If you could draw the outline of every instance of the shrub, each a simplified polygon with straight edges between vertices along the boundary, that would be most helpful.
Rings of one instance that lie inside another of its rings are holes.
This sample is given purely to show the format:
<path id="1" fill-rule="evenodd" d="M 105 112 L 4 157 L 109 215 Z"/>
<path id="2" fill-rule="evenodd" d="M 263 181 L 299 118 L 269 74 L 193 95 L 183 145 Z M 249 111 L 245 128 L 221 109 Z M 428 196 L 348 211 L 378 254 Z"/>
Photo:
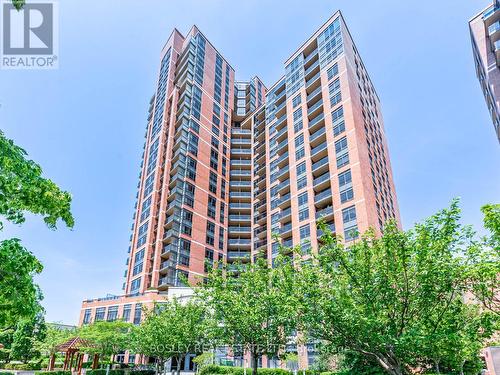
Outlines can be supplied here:
<path id="1" fill-rule="evenodd" d="M 156 373 L 156 371 L 151 369 L 152 370 L 132 370 L 128 372 L 128 375 L 155 375 Z"/>
<path id="2" fill-rule="evenodd" d="M 10 370 L 29 371 L 40 370 L 41 368 L 41 364 L 39 363 L 25 363 L 27 364 L 21 363 L 6 363 L 4 367 L 6 370 Z"/>
<path id="3" fill-rule="evenodd" d="M 71 371 L 39 371 L 41 372 L 37 372 L 36 375 L 71 375 Z"/>
<path id="4" fill-rule="evenodd" d="M 105 369 L 98 369 L 94 370 L 90 370 L 86 371 L 86 374 L 89 375 L 106 375 L 107 370 Z M 112 369 L 114 370 L 109 370 L 109 375 L 125 375 L 125 371 L 122 369 Z"/>

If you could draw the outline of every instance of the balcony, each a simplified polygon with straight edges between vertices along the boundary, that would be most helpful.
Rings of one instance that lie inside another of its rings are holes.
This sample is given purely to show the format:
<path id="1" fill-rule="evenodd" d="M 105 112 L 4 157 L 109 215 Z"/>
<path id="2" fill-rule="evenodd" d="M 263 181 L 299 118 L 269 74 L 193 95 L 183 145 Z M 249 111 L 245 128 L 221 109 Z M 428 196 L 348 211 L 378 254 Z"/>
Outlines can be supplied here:
<path id="1" fill-rule="evenodd" d="M 317 220 L 321 218 L 326 219 L 332 216 L 334 212 L 333 206 L 331 205 L 316 211 L 316 216 L 315 216 Z"/>
<path id="2" fill-rule="evenodd" d="M 335 233 L 336 231 L 335 224 L 333 223 L 329 223 L 331 224 L 327 224 L 327 226 L 332 233 Z M 324 233 L 321 229 L 318 229 L 317 232 L 317 237 L 321 237 Z"/>
<path id="3" fill-rule="evenodd" d="M 231 141 L 231 145 L 250 145 L 251 143 L 251 139 L 239 138 L 232 138 Z"/>
<path id="4" fill-rule="evenodd" d="M 278 190 L 277 190 L 280 194 L 288 192 L 290 189 L 290 179 L 286 179 L 278 185 Z"/>
<path id="5" fill-rule="evenodd" d="M 230 181 L 230 187 L 248 188 L 251 188 L 251 181 Z"/>
<path id="6" fill-rule="evenodd" d="M 304 76 L 307 80 L 308 79 L 310 75 L 316 71 L 318 68 L 319 70 L 319 59 L 312 63 L 307 69 L 306 68 L 304 72 Z"/>
<path id="7" fill-rule="evenodd" d="M 251 135 L 251 130 L 249 129 L 236 128 L 232 128 L 231 130 L 231 134 L 238 135 Z"/>
<path id="8" fill-rule="evenodd" d="M 325 190 L 317 194 L 316 193 L 314 200 L 316 202 L 314 203 L 319 205 L 327 201 L 331 201 L 332 197 L 332 193 L 331 188 L 329 188 Z"/>
<path id="9" fill-rule="evenodd" d="M 279 118 L 278 118 L 275 124 L 275 128 L 278 130 L 282 128 L 280 127 L 286 123 L 286 113 Z"/>
<path id="10" fill-rule="evenodd" d="M 320 75 L 320 71 L 313 76 L 307 80 L 305 85 L 306 89 L 315 84 L 319 83 Z"/>
<path id="11" fill-rule="evenodd" d="M 251 259 L 251 254 L 250 252 L 234 251 L 228 251 L 227 254 L 227 259 L 230 261 L 247 261 Z"/>
<path id="12" fill-rule="evenodd" d="M 310 132 L 314 132 L 315 130 L 319 128 L 319 126 L 324 124 L 324 114 L 325 113 L 321 112 L 314 118 L 309 121 L 309 123 L 308 127 L 310 131 Z"/>
<path id="13" fill-rule="evenodd" d="M 251 209 L 251 204 L 249 203 L 230 203 L 229 208 L 229 210 L 246 210 Z"/>
<path id="14" fill-rule="evenodd" d="M 230 165 L 233 166 L 251 166 L 251 160 L 247 159 L 233 159 L 230 161 Z"/>
<path id="15" fill-rule="evenodd" d="M 285 235 L 291 233 L 292 229 L 292 224 L 291 222 L 281 226 L 280 231 L 280 235 Z"/>
<path id="16" fill-rule="evenodd" d="M 238 192 L 230 192 L 230 198 L 239 199 L 250 199 L 251 197 L 251 192 L 240 191 Z"/>
<path id="17" fill-rule="evenodd" d="M 285 149 L 285 147 L 288 147 L 288 139 L 285 139 L 279 143 L 276 148 L 277 153 L 278 152 Z"/>
<path id="18" fill-rule="evenodd" d="M 241 148 L 231 148 L 231 154 L 244 155 L 251 155 L 252 151 L 252 150 L 248 148 L 249 149 Z"/>
<path id="19" fill-rule="evenodd" d="M 328 154 L 327 151 L 327 141 L 325 140 L 324 142 L 316 146 L 311 149 L 311 158 L 313 162 L 316 161 L 321 158 Z"/>
<path id="20" fill-rule="evenodd" d="M 231 235 L 232 233 L 239 234 L 250 234 L 251 232 L 251 227 L 247 226 L 229 226 L 228 229 L 229 234 Z"/>
<path id="21" fill-rule="evenodd" d="M 283 209 L 285 207 L 291 206 L 290 205 L 291 201 L 290 200 L 290 193 L 288 193 L 280 197 L 279 201 L 277 206 Z"/>
<path id="22" fill-rule="evenodd" d="M 230 214 L 228 217 L 230 222 L 247 222 L 251 220 L 251 219 L 250 215 L 234 215 Z"/>
<path id="23" fill-rule="evenodd" d="M 325 156 L 325 157 L 316 162 L 315 161 L 312 165 L 312 169 L 313 175 L 318 176 L 323 172 L 326 170 L 328 170 L 329 161 L 328 156 Z"/>
<path id="24" fill-rule="evenodd" d="M 326 186 L 330 184 L 330 175 L 328 171 L 322 175 L 318 177 L 313 180 L 313 186 L 315 190 L 323 190 Z"/>
<path id="25" fill-rule="evenodd" d="M 325 127 L 323 127 L 321 128 L 309 136 L 309 141 L 312 147 L 314 147 L 317 143 L 317 141 L 323 140 L 324 137 L 323 137 L 326 133 L 326 131 Z"/>
<path id="26" fill-rule="evenodd" d="M 303 62 L 304 65 L 306 65 L 316 57 L 318 57 L 318 52 L 317 47 L 316 49 L 311 52 L 311 53 L 306 56 Z"/>
<path id="27" fill-rule="evenodd" d="M 322 88 L 321 86 L 317 88 L 309 94 L 307 95 L 306 100 L 308 104 L 311 100 L 312 100 L 318 97 L 319 94 L 320 96 L 322 92 Z"/>
<path id="28" fill-rule="evenodd" d="M 233 177 L 251 177 L 251 173 L 250 170 L 246 169 L 248 170 L 231 170 L 230 172 L 230 176 Z"/>
<path id="29" fill-rule="evenodd" d="M 284 221 L 290 218 L 291 216 L 291 207 L 289 207 L 281 211 L 280 221 Z"/>
<path id="30" fill-rule="evenodd" d="M 235 246 L 242 247 L 250 247 L 251 245 L 251 239 L 247 238 L 231 238 L 229 239 L 228 240 L 228 245 L 232 247 L 237 247 Z"/>
<path id="31" fill-rule="evenodd" d="M 279 169 L 279 171 L 277 173 L 276 178 L 281 181 L 285 181 L 283 179 L 289 175 L 289 166 L 285 166 L 285 167 Z"/>
<path id="32" fill-rule="evenodd" d="M 323 104 L 323 100 L 321 99 L 314 104 L 314 105 L 309 108 L 307 114 L 309 118 L 316 116 L 322 108 Z"/>

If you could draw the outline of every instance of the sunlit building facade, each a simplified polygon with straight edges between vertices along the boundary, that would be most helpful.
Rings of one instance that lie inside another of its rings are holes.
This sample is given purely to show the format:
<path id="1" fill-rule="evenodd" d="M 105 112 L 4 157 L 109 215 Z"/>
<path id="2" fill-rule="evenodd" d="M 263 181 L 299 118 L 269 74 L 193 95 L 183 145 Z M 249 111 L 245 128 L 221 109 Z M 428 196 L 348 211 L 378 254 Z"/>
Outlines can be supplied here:
<path id="1" fill-rule="evenodd" d="M 251 262 L 263 256 L 271 266 L 278 252 L 278 242 L 273 236 L 276 232 L 285 246 L 300 245 L 305 252 L 316 252 L 320 235 L 316 224 L 321 219 L 337 234 L 351 242 L 371 226 L 379 234 L 387 220 L 394 219 L 399 224 L 399 212 L 379 99 L 341 14 L 337 12 L 284 62 L 284 76 L 268 88 L 257 76 L 249 80 L 235 81 L 235 70 L 197 28 L 193 27 L 185 37 L 175 29 L 162 50 L 156 91 L 150 103 L 132 233 L 126 266 L 123 296 L 83 301 L 80 324 L 101 320 L 123 319 L 136 323 L 140 323 L 142 307 L 164 300 L 188 283 L 193 285 L 202 281 L 212 264 L 220 260 L 229 264 Z M 304 345 L 301 366 L 306 367 L 314 361 L 316 353 Z M 276 359 L 262 358 L 259 363 L 264 367 L 280 366 Z M 291 345 L 290 351 L 301 349 Z M 185 369 L 191 368 L 186 359 Z"/>
<path id="2" fill-rule="evenodd" d="M 469 26 L 471 38 L 474 61 L 476 69 L 476 73 L 493 123 L 495 132 L 498 140 L 500 143 L 500 1 L 494 0 L 492 4 L 469 21 Z"/>

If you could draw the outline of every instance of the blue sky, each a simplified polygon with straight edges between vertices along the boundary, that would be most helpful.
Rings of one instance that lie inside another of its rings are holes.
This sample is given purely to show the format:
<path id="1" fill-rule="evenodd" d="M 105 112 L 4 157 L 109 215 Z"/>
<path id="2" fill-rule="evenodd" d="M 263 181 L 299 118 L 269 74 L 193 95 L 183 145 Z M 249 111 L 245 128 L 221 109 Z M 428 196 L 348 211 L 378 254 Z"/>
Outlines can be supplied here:
<path id="1" fill-rule="evenodd" d="M 59 69 L 54 71 L 0 71 L 0 128 L 29 152 L 29 156 L 42 165 L 46 175 L 73 194 L 73 208 L 76 224 L 72 231 L 62 227 L 56 231 L 47 230 L 40 218 L 30 217 L 22 227 L 8 226 L 0 236 L 16 236 L 44 262 L 45 268 L 38 281 L 44 292 L 48 320 L 76 324 L 82 299 L 120 292 L 133 211 L 149 99 L 153 92 L 161 48 L 174 26 L 184 33 L 195 23 L 236 69 L 237 79 L 247 79 L 257 73 L 269 87 L 284 73 L 284 60 L 338 9 L 342 10 L 358 48 L 381 99 L 403 225 L 407 228 L 448 204 L 453 197 L 461 196 L 464 221 L 479 227 L 481 223 L 480 205 L 500 201 L 500 150 L 474 71 L 467 20 L 488 5 L 489 1 L 461 1 L 451 0 L 408 2 L 397 0 L 361 1 L 344 0 L 230 1 L 186 1 L 73 0 L 60 3 L 60 34 Z"/>

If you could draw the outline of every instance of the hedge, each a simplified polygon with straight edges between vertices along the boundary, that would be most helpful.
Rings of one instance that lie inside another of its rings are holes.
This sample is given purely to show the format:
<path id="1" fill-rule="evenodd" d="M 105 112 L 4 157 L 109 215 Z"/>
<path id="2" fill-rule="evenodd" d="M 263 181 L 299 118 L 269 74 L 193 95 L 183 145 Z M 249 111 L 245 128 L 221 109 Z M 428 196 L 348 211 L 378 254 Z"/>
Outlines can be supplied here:
<path id="1" fill-rule="evenodd" d="M 199 375 L 244 375 L 245 371 L 242 367 L 221 366 L 215 365 L 209 365 L 202 368 Z M 258 368 L 257 373 L 260 375 L 291 375 L 291 372 L 285 369 L 279 368 Z M 305 375 L 311 375 L 318 374 L 320 373 L 305 369 Z M 247 367 L 246 375 L 251 375 L 252 369 Z M 302 370 L 298 370 L 297 375 L 303 375 L 304 371 Z M 333 375 L 333 373 L 323 373 L 320 375 Z"/>
<path id="2" fill-rule="evenodd" d="M 66 371 L 58 370 L 56 371 L 41 371 L 36 373 L 36 375 L 71 375 L 71 371 Z"/>
<path id="3" fill-rule="evenodd" d="M 41 366 L 40 363 L 25 363 L 27 364 L 21 363 L 6 363 L 3 367 L 7 370 L 13 370 L 28 371 L 41 370 Z"/>

